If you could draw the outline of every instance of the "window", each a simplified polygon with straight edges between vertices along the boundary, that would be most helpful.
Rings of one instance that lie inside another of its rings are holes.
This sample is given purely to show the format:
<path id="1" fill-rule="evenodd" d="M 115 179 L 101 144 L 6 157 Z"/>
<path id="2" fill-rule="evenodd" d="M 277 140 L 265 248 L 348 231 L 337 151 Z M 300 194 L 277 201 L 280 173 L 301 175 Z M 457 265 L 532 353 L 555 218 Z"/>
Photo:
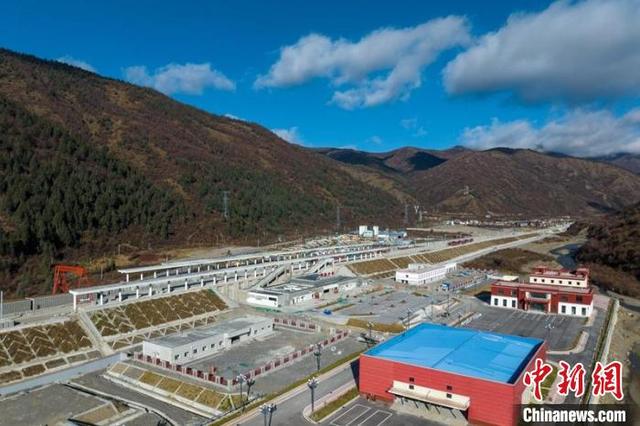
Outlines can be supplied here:
<path id="1" fill-rule="evenodd" d="M 505 299 L 503 299 L 503 307 L 506 307 L 507 305 L 507 300 Z"/>
<path id="2" fill-rule="evenodd" d="M 580 302 L 584 301 L 583 300 L 582 296 L 576 296 L 576 301 L 580 303 Z"/>
<path id="3" fill-rule="evenodd" d="M 414 377 L 409 377 L 409 382 L 414 383 L 415 381 Z"/>
<path id="4" fill-rule="evenodd" d="M 545 279 L 544 278 L 540 280 L 542 281 L 540 282 L 545 283 Z"/>
<path id="5" fill-rule="evenodd" d="M 564 304 L 561 308 L 561 312 L 562 314 L 566 314 L 566 307 Z"/>
<path id="6" fill-rule="evenodd" d="M 511 306 L 512 308 L 516 308 L 516 301 L 514 300 L 512 300 Z"/>
<path id="7" fill-rule="evenodd" d="M 533 278 L 533 282 L 537 282 L 537 278 Z"/>
<path id="8" fill-rule="evenodd" d="M 554 280 L 551 280 L 549 281 L 553 284 L 555 281 Z"/>
<path id="9" fill-rule="evenodd" d="M 563 302 L 568 302 L 568 297 L 566 296 L 560 296 L 560 301 Z"/>
<path id="10" fill-rule="evenodd" d="M 179 358 L 179 354 L 177 354 L 174 356 L 174 360 L 178 360 Z"/>
<path id="11" fill-rule="evenodd" d="M 573 306 L 572 305 L 571 310 L 572 315 L 575 315 L 576 313 L 576 308 L 577 307 Z"/>
<path id="12" fill-rule="evenodd" d="M 585 316 L 587 315 L 587 309 L 583 307 L 582 310 L 582 315 Z"/>
<path id="13" fill-rule="evenodd" d="M 511 296 L 514 296 L 515 297 L 517 292 L 515 291 L 517 290 L 512 290 L 511 292 Z"/>
<path id="14" fill-rule="evenodd" d="M 193 354 L 196 354 L 197 353 L 197 349 L 194 348 L 193 350 Z"/>
<path id="15" fill-rule="evenodd" d="M 202 351 L 206 351 L 206 346 L 203 346 L 202 349 Z"/>
<path id="16" fill-rule="evenodd" d="M 413 384 L 409 384 L 409 389 L 412 390 L 414 389 L 414 385 Z"/>
<path id="17" fill-rule="evenodd" d="M 188 356 L 188 352 L 184 352 L 184 357 L 187 357 Z"/>
<path id="18" fill-rule="evenodd" d="M 447 385 L 446 387 L 447 391 L 451 391 L 452 390 L 452 386 L 451 385 Z"/>
<path id="19" fill-rule="evenodd" d="M 449 400 L 450 399 L 452 398 L 452 394 L 451 393 L 447 393 L 446 396 Z"/>
<path id="20" fill-rule="evenodd" d="M 215 346 L 215 343 L 211 343 L 210 347 L 212 350 Z"/>

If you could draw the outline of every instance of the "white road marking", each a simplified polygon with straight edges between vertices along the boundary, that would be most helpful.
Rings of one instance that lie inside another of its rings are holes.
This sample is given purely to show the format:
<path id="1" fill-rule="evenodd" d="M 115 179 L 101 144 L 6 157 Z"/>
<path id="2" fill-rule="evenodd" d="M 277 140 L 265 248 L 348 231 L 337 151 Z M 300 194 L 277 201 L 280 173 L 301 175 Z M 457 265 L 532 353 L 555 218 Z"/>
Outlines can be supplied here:
<path id="1" fill-rule="evenodd" d="M 360 404 L 356 404 L 343 413 L 339 416 L 331 421 L 329 425 L 338 426 L 348 426 L 358 418 L 366 413 L 372 409 L 370 408 Z M 364 408 L 365 410 L 360 413 L 350 421 L 344 424 L 340 424 L 334 423 L 346 415 L 354 409 L 359 407 L 360 408 Z"/>
<path id="2" fill-rule="evenodd" d="M 385 415 L 386 415 L 382 420 L 375 425 L 375 426 L 379 426 L 381 425 L 389 419 L 392 415 L 392 413 L 387 411 L 377 410 L 376 411 L 361 422 L 356 426 L 361 426 L 367 421 L 379 413 Z"/>

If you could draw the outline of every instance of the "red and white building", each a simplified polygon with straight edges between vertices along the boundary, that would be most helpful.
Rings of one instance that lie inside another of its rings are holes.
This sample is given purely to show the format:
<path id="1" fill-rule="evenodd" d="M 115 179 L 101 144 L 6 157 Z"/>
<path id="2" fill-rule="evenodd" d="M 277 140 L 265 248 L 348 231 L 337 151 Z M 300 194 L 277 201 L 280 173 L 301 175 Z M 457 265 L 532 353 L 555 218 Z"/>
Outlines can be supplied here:
<path id="1" fill-rule="evenodd" d="M 497 281 L 492 284 L 490 306 L 512 309 L 516 309 L 583 317 L 589 317 L 593 310 L 593 290 L 589 284 L 589 269 L 580 267 L 576 271 L 556 270 L 541 266 L 536 268 L 531 274 L 528 283 Z"/>

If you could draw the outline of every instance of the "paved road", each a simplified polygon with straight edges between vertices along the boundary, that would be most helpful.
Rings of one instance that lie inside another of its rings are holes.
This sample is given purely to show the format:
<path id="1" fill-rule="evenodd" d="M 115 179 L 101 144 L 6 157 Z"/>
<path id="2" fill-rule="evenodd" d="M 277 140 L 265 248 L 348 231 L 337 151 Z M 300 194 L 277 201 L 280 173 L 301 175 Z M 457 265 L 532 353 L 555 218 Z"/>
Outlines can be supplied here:
<path id="1" fill-rule="evenodd" d="M 282 425 L 303 425 L 308 422 L 303 418 L 302 413 L 303 409 L 311 403 L 309 391 L 305 391 L 297 395 L 278 405 L 276 412 L 273 414 L 272 423 L 273 426 Z M 352 382 L 355 387 L 356 379 L 354 375 L 357 370 L 357 361 L 354 361 L 350 367 L 335 375 L 325 380 L 321 381 L 316 389 L 316 398 L 318 399 L 332 392 L 339 387 L 347 383 Z M 237 424 L 251 426 L 264 426 L 264 421 L 262 415 L 259 415 L 242 423 Z"/>
<path id="2" fill-rule="evenodd" d="M 178 425 L 197 424 L 201 424 L 205 419 L 202 417 L 174 406 L 116 384 L 107 380 L 100 375 L 101 372 L 89 374 L 73 380 L 72 383 L 77 383 L 85 387 L 107 394 L 137 402 L 145 405 L 166 415 Z"/>

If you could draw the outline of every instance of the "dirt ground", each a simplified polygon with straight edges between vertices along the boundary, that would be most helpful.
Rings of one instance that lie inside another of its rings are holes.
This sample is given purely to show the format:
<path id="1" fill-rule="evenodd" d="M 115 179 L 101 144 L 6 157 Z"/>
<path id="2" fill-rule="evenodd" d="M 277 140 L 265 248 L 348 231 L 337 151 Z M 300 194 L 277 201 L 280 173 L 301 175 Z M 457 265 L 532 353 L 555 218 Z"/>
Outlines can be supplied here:
<path id="1" fill-rule="evenodd" d="M 625 402 L 629 402 L 629 396 L 636 404 L 640 406 L 640 389 L 638 389 L 638 372 L 636 371 L 633 379 L 631 376 L 631 365 L 630 356 L 634 347 L 637 348 L 640 346 L 640 314 L 622 306 L 621 306 L 618 312 L 618 318 L 617 323 L 614 329 L 608 357 L 608 361 L 620 361 L 623 365 L 623 382 L 625 394 Z M 613 397 L 608 395 L 600 400 L 601 403 L 616 403 Z M 635 382 L 634 386 L 631 386 L 633 380 Z"/>

